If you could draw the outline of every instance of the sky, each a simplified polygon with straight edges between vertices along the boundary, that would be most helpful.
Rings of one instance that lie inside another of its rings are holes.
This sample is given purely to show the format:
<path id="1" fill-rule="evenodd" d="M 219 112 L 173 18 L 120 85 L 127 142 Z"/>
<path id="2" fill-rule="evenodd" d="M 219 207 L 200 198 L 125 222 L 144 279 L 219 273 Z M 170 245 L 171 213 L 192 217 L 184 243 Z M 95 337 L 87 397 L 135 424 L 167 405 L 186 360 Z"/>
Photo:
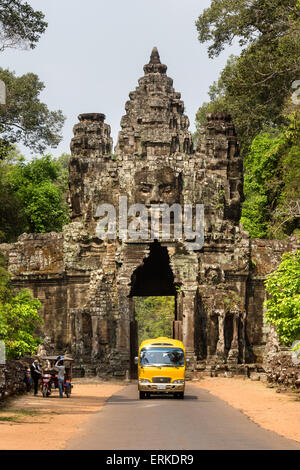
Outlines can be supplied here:
<path id="1" fill-rule="evenodd" d="M 26 0 L 32 7 L 43 12 L 48 23 L 48 27 L 34 50 L 7 50 L 1 54 L 1 67 L 13 70 L 18 76 L 30 72 L 36 73 L 46 86 L 39 98 L 53 111 L 60 109 L 67 118 L 63 129 L 63 138 L 57 149 L 49 149 L 45 152 L 57 157 L 65 152 L 70 153 L 70 141 L 73 135 L 72 129 L 80 113 L 97 112 L 106 114 L 106 121 L 111 127 L 114 146 L 116 146 L 121 117 L 125 114 L 125 103 L 128 99 L 129 92 L 134 91 L 143 72 L 143 67 L 149 60 L 152 49 L 156 45 L 160 54 L 161 62 L 168 66 L 167 75 L 174 79 L 174 89 L 181 93 L 185 106 L 185 112 L 191 121 L 190 129 L 193 133 L 196 112 L 203 102 L 208 100 L 209 86 L 217 79 L 230 54 L 238 54 L 239 50 L 237 45 L 227 49 L 216 59 L 209 59 L 207 53 L 207 44 L 200 44 L 195 22 L 202 11 L 210 5 L 210 0 L 30 0 Z M 19 146 L 23 154 L 29 159 L 32 155 L 30 150 Z"/>

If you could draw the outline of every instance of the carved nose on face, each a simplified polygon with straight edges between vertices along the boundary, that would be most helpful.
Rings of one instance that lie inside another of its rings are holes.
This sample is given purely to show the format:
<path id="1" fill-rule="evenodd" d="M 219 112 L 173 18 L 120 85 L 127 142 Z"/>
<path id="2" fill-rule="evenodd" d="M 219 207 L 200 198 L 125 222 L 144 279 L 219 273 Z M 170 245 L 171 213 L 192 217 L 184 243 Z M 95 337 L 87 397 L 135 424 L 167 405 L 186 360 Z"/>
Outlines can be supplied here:
<path id="1" fill-rule="evenodd" d="M 154 186 L 151 193 L 150 200 L 150 204 L 160 203 L 160 195 L 159 188 L 156 186 Z"/>

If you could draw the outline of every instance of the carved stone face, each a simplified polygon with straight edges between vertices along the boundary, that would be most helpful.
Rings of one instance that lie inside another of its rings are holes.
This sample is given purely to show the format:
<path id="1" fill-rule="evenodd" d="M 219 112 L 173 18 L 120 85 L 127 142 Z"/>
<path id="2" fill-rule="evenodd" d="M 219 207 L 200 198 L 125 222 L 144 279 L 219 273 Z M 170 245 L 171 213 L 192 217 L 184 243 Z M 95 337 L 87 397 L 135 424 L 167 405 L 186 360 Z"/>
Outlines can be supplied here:
<path id="1" fill-rule="evenodd" d="M 135 202 L 143 204 L 147 206 L 154 204 L 165 203 L 169 205 L 180 202 L 180 184 L 179 179 L 171 168 L 167 167 L 162 168 L 151 171 L 146 167 L 136 173 L 134 178 L 135 182 Z"/>

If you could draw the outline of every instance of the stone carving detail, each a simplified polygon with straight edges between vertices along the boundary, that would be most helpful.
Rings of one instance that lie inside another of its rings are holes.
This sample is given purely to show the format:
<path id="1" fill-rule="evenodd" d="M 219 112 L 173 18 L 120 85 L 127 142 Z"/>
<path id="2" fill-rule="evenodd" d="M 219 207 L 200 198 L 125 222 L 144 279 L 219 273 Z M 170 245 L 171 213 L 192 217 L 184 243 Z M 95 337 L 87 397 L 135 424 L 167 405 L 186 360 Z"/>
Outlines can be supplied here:
<path id="1" fill-rule="evenodd" d="M 251 241 L 239 224 L 243 194 L 242 162 L 235 130 L 229 114 L 217 113 L 208 115 L 195 150 L 180 94 L 173 87 L 173 80 L 167 76 L 167 66 L 161 63 L 158 51 L 154 47 L 149 63 L 144 66 L 144 75 L 126 102 L 117 144 L 113 155 L 110 126 L 106 124 L 104 114 L 96 113 L 81 114 L 74 128 L 69 165 L 69 194 L 71 222 L 60 234 L 21 235 L 17 243 L 1 245 L 16 286 L 28 286 L 43 301 L 44 332 L 59 354 L 69 350 L 74 356 L 79 372 L 124 376 L 128 369 L 133 377 L 136 370 L 133 361 L 137 346 L 134 295 L 174 295 L 176 299 L 173 328 L 175 337 L 183 339 L 194 370 L 204 370 L 209 374 L 245 371 L 251 363 L 262 362 L 267 333 L 262 317 L 265 275 L 278 264 L 282 252 L 296 247 L 296 242 Z M 97 208 L 100 203 L 111 203 L 118 209 L 119 196 L 127 196 L 129 204 L 204 204 L 204 247 L 200 250 L 188 253 L 181 239 L 173 238 L 161 241 L 115 239 L 103 241 L 96 237 Z"/>

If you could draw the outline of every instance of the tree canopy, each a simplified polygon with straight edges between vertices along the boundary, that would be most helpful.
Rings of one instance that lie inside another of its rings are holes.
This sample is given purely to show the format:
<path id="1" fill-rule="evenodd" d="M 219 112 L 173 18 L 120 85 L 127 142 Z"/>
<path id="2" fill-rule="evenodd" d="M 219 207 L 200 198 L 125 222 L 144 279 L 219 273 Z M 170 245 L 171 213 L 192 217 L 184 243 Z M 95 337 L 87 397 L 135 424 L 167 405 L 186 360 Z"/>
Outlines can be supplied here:
<path id="1" fill-rule="evenodd" d="M 248 46 L 255 43 L 261 47 L 264 45 L 271 44 L 280 40 L 287 35 L 299 33 L 299 23 L 300 9 L 299 0 L 212 0 L 209 8 L 205 9 L 196 22 L 196 26 L 199 34 L 198 38 L 201 43 L 208 42 L 212 42 L 208 48 L 208 55 L 212 58 L 218 56 L 224 49 L 226 45 L 231 45 L 236 38 L 241 46 Z"/>
<path id="2" fill-rule="evenodd" d="M 0 240 L 7 242 L 15 241 L 22 232 L 41 233 L 62 230 L 62 226 L 69 222 L 68 209 L 66 197 L 68 182 L 68 174 L 60 160 L 47 155 L 28 162 L 14 150 L 9 157 L 0 163 Z M 62 160 L 64 164 L 67 156 L 63 155 Z"/>
<path id="3" fill-rule="evenodd" d="M 241 222 L 252 238 L 281 238 L 286 234 L 300 234 L 300 188 L 299 184 L 300 178 L 300 123 L 296 115 L 291 115 L 290 122 L 288 126 L 259 133 L 253 140 L 249 151 L 244 160 L 244 189 L 245 201 L 242 208 Z"/>
<path id="4" fill-rule="evenodd" d="M 7 48 L 29 48 L 34 49 L 41 35 L 47 27 L 47 22 L 44 21 L 44 14 L 40 11 L 35 11 L 28 3 L 21 0 L 1 0 L 0 7 L 0 52 Z"/>
<path id="5" fill-rule="evenodd" d="M 10 283 L 9 275 L 3 267 L 3 258 L 0 256 L 0 340 L 5 343 L 6 355 L 6 359 L 16 359 L 27 354 L 30 355 L 36 353 L 36 350 L 41 341 L 35 334 L 37 328 L 42 324 L 42 320 L 38 312 L 42 304 L 38 299 L 33 298 L 31 293 L 28 289 L 23 289 L 16 293 Z"/>
<path id="6" fill-rule="evenodd" d="M 280 238 L 299 231 L 300 210 L 299 187 L 299 103 L 295 98 L 300 71 L 300 0 L 212 0 L 211 6 L 203 11 L 196 23 L 200 42 L 208 42 L 208 53 L 211 58 L 218 56 L 225 47 L 236 41 L 243 47 L 239 56 L 232 55 L 216 81 L 210 86 L 209 93 L 210 101 L 202 104 L 196 116 L 197 138 L 200 128 L 206 121 L 206 115 L 211 112 L 224 111 L 232 115 L 241 146 L 241 154 L 244 159 L 244 183 L 245 201 L 243 205 L 241 221 L 252 237 Z"/>
<path id="7" fill-rule="evenodd" d="M 230 111 L 233 117 L 242 146 L 242 151 L 247 152 L 252 139 L 266 126 L 282 125 L 286 122 L 283 112 L 293 92 L 293 82 L 299 77 L 300 69 L 300 2 L 296 0 L 257 0 L 253 1 L 241 0 L 236 1 L 228 0 L 212 0 L 211 6 L 202 13 L 196 22 L 200 42 L 210 42 L 208 49 L 209 56 L 213 58 L 220 54 L 227 44 L 231 44 L 235 38 L 244 48 L 239 56 L 231 56 L 217 81 L 210 88 L 210 103 L 204 103 L 203 108 L 199 110 L 196 120 L 201 126 L 206 111 Z"/>
<path id="8" fill-rule="evenodd" d="M 269 298 L 265 303 L 267 311 L 265 313 L 268 323 L 275 325 L 281 344 L 289 346 L 296 340 L 300 338 L 300 249 L 294 253 L 285 253 L 282 257 L 282 261 L 277 269 L 269 275 L 265 283 Z"/>
<path id="9" fill-rule="evenodd" d="M 13 144 L 20 143 L 39 153 L 43 153 L 46 147 L 57 147 L 62 138 L 61 132 L 65 119 L 61 111 L 49 111 L 47 105 L 41 102 L 39 96 L 45 86 L 34 73 L 28 73 L 18 77 L 11 70 L 0 68 L 0 80 L 4 82 L 6 89 L 6 104 L 0 107 L 0 159 L 4 158 L 11 149 Z M 44 14 L 40 11 L 35 11 L 28 3 L 21 0 L 1 0 L 0 5 L 0 51 L 9 48 L 35 48 L 42 32 L 46 30 L 47 24 L 44 20 Z"/>
<path id="10" fill-rule="evenodd" d="M 65 119 L 61 111 L 49 111 L 48 106 L 40 101 L 40 93 L 45 87 L 43 83 L 39 79 L 37 75 L 30 73 L 17 77 L 14 72 L 0 68 L 0 78 L 6 85 L 7 94 L 6 105 L 0 107 L 0 128 L 2 145 L 21 143 L 36 152 L 43 153 L 47 146 L 53 147 L 57 147 L 62 137 L 60 133 L 62 129 Z"/>
<path id="11" fill-rule="evenodd" d="M 175 304 L 175 298 L 166 296 L 151 296 L 147 297 L 135 297 L 135 317 L 138 323 L 138 336 L 139 344 L 146 339 L 156 338 L 161 336 L 166 337 L 172 337 L 173 333 L 172 328 L 172 322 L 174 318 Z"/>

